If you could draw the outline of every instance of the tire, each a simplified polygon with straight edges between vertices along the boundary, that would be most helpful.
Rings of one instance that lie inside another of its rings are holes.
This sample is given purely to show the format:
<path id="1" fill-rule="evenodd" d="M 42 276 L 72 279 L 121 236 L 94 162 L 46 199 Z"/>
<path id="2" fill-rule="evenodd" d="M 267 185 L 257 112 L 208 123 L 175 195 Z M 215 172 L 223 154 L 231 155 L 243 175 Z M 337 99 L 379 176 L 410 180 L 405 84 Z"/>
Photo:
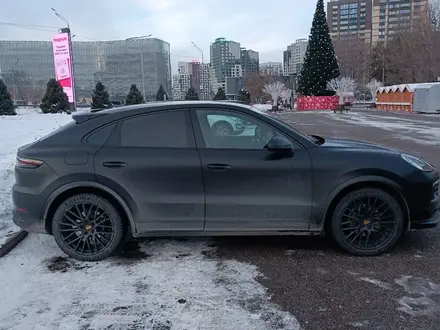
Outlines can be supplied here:
<path id="1" fill-rule="evenodd" d="M 124 237 L 124 225 L 121 217 L 114 206 L 106 199 L 93 194 L 78 194 L 68 198 L 60 204 L 54 215 L 52 226 L 52 231 L 56 242 L 62 251 L 70 257 L 74 258 L 81 261 L 100 261 L 114 254 L 118 249 Z"/>
<path id="2" fill-rule="evenodd" d="M 404 233 L 405 223 L 404 212 L 396 199 L 385 191 L 375 188 L 364 188 L 349 193 L 340 200 L 335 209 L 332 215 L 331 222 L 331 233 L 335 241 L 342 249 L 351 254 L 359 256 L 376 256 L 388 252 L 394 248 Z M 387 235 L 379 233 L 379 230 L 386 231 Z M 373 240 L 378 240 L 377 244 L 373 244 Z M 368 211 L 368 205 L 370 205 L 370 211 Z M 362 238 L 364 238 L 364 242 L 362 245 Z M 380 239 L 381 235 L 383 236 L 381 242 Z M 371 207 L 374 203 L 375 207 Z"/>
<path id="3" fill-rule="evenodd" d="M 233 134 L 233 128 L 231 124 L 227 122 L 223 121 L 221 121 L 216 123 L 211 127 L 215 136 L 229 136 Z M 220 134 L 221 131 L 224 134 Z"/>

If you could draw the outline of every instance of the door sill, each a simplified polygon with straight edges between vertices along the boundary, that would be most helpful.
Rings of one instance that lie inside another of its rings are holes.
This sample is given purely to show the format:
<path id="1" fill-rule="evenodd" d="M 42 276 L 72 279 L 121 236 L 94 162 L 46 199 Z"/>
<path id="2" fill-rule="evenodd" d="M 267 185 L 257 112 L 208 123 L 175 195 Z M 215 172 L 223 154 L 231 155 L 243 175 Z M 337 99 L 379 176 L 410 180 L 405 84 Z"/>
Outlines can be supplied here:
<path id="1" fill-rule="evenodd" d="M 203 237 L 226 236 L 314 236 L 321 235 L 323 231 L 296 230 L 281 230 L 277 231 L 148 231 L 137 233 L 133 233 L 133 237 L 141 238 L 142 237 L 181 237 L 185 236 L 192 237 Z"/>

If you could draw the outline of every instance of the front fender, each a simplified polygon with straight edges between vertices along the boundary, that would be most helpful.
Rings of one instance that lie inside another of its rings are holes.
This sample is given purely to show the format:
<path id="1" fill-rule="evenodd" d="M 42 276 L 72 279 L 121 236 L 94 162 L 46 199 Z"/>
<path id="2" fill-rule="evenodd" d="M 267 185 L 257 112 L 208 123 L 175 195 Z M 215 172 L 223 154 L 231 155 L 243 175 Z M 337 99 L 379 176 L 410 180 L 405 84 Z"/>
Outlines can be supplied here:
<path id="1" fill-rule="evenodd" d="M 407 213 L 408 215 L 408 206 L 405 199 L 404 195 L 402 194 L 403 188 L 401 185 L 390 179 L 385 177 L 373 175 L 366 176 L 362 176 L 349 179 L 343 182 L 334 189 L 327 197 L 321 207 L 317 210 L 315 214 L 311 229 L 322 229 L 324 224 L 327 213 L 332 202 L 342 191 L 351 186 L 359 184 L 378 183 L 387 185 L 392 188 L 400 195 L 402 199 L 405 203 Z"/>

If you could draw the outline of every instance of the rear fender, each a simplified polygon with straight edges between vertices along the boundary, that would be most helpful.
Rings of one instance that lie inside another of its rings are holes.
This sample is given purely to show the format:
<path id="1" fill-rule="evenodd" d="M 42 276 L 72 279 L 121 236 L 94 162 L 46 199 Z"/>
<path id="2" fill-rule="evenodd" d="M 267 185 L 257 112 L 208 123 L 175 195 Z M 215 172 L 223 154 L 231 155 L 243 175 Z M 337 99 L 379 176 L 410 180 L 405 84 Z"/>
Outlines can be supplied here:
<path id="1" fill-rule="evenodd" d="M 46 221 L 50 208 L 55 199 L 61 194 L 71 189 L 78 188 L 95 188 L 101 190 L 110 195 L 121 205 L 127 215 L 132 230 L 132 234 L 137 232 L 136 224 L 134 220 L 133 213 L 127 204 L 116 192 L 109 188 L 103 185 L 96 182 L 86 181 L 76 181 L 64 185 L 55 190 L 47 199 L 44 208 L 44 220 Z"/>

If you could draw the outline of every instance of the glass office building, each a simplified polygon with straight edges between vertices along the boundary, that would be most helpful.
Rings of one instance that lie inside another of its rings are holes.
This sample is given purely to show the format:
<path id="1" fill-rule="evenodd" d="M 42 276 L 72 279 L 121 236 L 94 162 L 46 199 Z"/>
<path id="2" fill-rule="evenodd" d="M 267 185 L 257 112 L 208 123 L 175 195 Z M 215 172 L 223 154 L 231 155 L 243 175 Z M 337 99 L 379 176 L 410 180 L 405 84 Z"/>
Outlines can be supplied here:
<path id="1" fill-rule="evenodd" d="M 89 101 L 96 82 L 100 81 L 106 86 L 112 100 L 117 101 L 124 100 L 131 84 L 136 84 L 147 101 L 155 99 L 155 94 L 161 84 L 170 96 L 171 94 L 171 78 L 170 45 L 165 41 L 155 38 L 131 38 L 126 40 L 87 42 L 73 42 L 73 57 L 76 94 L 77 102 Z M 52 43 L 48 41 L 0 41 L 0 78 L 4 80 L 15 100 L 23 100 L 27 103 L 40 101 L 45 91 L 47 81 L 55 76 L 52 49 Z"/>

